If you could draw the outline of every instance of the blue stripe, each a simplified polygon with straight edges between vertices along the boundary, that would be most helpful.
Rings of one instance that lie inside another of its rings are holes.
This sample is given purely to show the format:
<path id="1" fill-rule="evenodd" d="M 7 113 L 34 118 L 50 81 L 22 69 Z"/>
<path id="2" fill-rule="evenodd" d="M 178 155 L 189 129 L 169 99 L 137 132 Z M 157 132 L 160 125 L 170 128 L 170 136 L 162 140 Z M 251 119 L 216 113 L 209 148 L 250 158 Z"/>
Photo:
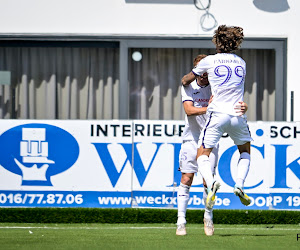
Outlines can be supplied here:
<path id="1" fill-rule="evenodd" d="M 248 131 L 251 138 L 251 133 L 249 129 L 249 126 L 247 124 Z"/>
<path id="2" fill-rule="evenodd" d="M 205 148 L 204 141 L 206 130 L 209 125 L 209 123 L 210 123 L 213 112 L 210 114 L 209 121 L 208 120 L 207 124 L 204 130 L 204 136 L 203 134 L 202 144 L 203 148 Z"/>
<path id="3" fill-rule="evenodd" d="M 249 127 L 247 123 L 247 119 L 246 118 L 246 122 L 247 128 L 250 136 L 251 138 L 251 133 Z"/>

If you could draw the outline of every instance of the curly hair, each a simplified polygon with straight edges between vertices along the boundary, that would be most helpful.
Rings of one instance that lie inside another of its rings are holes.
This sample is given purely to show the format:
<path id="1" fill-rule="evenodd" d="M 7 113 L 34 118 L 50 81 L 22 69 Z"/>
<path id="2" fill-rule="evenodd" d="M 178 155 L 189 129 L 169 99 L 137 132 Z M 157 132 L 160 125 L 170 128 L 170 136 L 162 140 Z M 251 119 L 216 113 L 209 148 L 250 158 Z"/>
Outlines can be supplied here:
<path id="1" fill-rule="evenodd" d="M 217 50 L 222 53 L 229 53 L 233 51 L 238 50 L 244 38 L 243 29 L 243 28 L 235 26 L 232 26 L 220 25 L 216 31 L 215 29 L 214 35 L 212 41 L 216 46 Z"/>
<path id="2" fill-rule="evenodd" d="M 202 54 L 200 54 L 196 56 L 193 61 L 193 66 L 195 67 L 198 63 L 198 62 L 207 56 L 208 55 Z"/>

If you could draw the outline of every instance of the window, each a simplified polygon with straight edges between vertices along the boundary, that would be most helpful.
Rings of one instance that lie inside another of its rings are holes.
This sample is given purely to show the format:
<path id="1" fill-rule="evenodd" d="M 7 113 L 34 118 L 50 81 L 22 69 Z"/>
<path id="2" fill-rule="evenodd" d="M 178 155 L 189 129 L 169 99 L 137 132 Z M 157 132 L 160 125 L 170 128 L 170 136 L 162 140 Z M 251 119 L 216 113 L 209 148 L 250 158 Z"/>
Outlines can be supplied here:
<path id="1" fill-rule="evenodd" d="M 13 119 L 149 119 L 182 120 L 184 116 L 180 91 L 182 76 L 191 70 L 194 57 L 199 54 L 215 54 L 215 49 L 210 38 L 198 38 L 158 37 L 154 39 L 140 38 L 131 39 L 116 37 L 108 39 L 94 38 L 91 42 L 78 38 L 74 41 L 61 37 L 56 41 L 51 41 L 27 40 L 19 36 L 14 40 L 6 40 L 1 37 L 0 42 L 0 78 L 5 78 L 5 84 L 0 85 L 0 118 Z M 244 40 L 241 50 L 237 52 L 247 63 L 247 72 L 245 86 L 245 101 L 249 104 L 248 120 L 278 121 L 286 119 L 286 39 L 253 39 Z M 11 81 L 9 86 L 6 81 Z"/>
<path id="2" fill-rule="evenodd" d="M 33 119 L 115 119 L 119 118 L 119 109 L 118 102 L 113 101 L 119 99 L 119 43 L 109 43 L 101 42 L 97 43 L 47 42 L 29 42 L 25 43 L 15 42 L 6 42 L 4 45 L 0 43 L 0 71 L 11 72 L 11 85 L 0 85 L 0 118 Z"/>

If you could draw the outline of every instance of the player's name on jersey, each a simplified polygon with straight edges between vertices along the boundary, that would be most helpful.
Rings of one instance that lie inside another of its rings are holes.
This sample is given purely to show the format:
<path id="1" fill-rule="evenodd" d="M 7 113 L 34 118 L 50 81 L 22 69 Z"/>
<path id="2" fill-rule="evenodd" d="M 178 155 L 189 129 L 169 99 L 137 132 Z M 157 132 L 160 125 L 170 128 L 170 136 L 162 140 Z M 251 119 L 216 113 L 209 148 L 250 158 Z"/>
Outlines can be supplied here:
<path id="1" fill-rule="evenodd" d="M 184 128 L 184 124 L 170 124 L 172 123 L 167 124 L 155 123 L 148 124 L 144 123 L 124 124 L 91 124 L 90 130 L 91 132 L 91 137 L 107 137 L 111 136 L 116 137 L 129 137 L 133 136 L 150 137 L 159 137 L 166 136 L 168 137 L 181 136 Z"/>
<path id="2" fill-rule="evenodd" d="M 242 61 L 237 59 L 216 59 L 215 61 L 214 59 L 214 64 L 227 63 L 242 64 Z"/>

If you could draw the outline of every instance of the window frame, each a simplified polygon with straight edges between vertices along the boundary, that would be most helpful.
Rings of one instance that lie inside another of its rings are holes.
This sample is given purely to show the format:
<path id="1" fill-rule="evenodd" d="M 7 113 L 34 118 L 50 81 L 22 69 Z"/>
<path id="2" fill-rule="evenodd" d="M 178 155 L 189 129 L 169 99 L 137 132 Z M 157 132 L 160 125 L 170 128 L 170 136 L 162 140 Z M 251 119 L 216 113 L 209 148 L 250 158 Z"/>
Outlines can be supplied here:
<path id="1" fill-rule="evenodd" d="M 120 51 L 119 66 L 120 82 L 119 119 L 129 119 L 129 91 L 128 70 L 128 54 L 129 48 L 192 48 L 215 49 L 210 37 L 190 36 L 109 36 L 85 35 L 81 34 L 69 35 L 46 35 L 36 34 L 32 35 L 24 34 L 2 34 L 0 37 L 0 46 L 21 46 L 47 46 L 70 47 L 74 46 L 79 47 L 95 47 L 110 46 L 116 46 L 117 43 Z M 275 113 L 275 121 L 287 121 L 287 115 L 286 113 L 287 103 L 287 38 L 260 38 L 252 37 L 250 38 L 245 38 L 241 48 L 244 49 L 271 49 L 275 50 L 275 98 L 276 102 Z M 126 102 L 128 105 L 124 105 Z"/>

